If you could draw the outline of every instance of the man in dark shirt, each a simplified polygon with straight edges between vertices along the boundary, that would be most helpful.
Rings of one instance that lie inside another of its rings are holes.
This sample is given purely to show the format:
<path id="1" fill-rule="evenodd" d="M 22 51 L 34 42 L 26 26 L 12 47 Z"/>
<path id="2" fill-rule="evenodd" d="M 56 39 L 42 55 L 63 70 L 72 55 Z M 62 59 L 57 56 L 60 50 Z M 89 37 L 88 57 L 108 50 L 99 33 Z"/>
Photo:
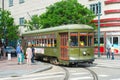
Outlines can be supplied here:
<path id="1" fill-rule="evenodd" d="M 34 60 L 35 54 L 35 50 L 33 44 L 31 50 L 32 48 L 32 55 L 31 62 L 34 63 L 35 63 Z"/>
<path id="2" fill-rule="evenodd" d="M 108 47 L 107 50 L 107 58 L 110 59 L 110 50 L 112 49 Z"/>

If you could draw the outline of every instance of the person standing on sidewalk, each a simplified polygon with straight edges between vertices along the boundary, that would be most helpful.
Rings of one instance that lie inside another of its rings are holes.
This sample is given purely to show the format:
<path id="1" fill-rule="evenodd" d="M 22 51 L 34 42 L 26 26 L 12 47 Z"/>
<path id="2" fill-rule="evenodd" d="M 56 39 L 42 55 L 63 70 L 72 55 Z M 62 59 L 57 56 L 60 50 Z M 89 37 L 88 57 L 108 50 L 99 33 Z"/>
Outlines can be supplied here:
<path id="1" fill-rule="evenodd" d="M 29 46 L 26 50 L 26 52 L 27 64 L 31 64 L 32 52 L 32 50 Z"/>
<path id="2" fill-rule="evenodd" d="M 17 57 L 18 61 L 18 65 L 19 64 L 23 63 L 21 62 L 22 60 L 21 56 L 22 58 L 21 54 L 21 48 L 19 43 L 16 49 Z"/>
<path id="3" fill-rule="evenodd" d="M 110 50 L 111 50 L 109 46 L 107 49 L 107 59 L 110 59 Z"/>
<path id="4" fill-rule="evenodd" d="M 112 60 L 114 60 L 114 48 L 112 44 L 111 50 Z"/>
<path id="5" fill-rule="evenodd" d="M 24 57 L 25 59 L 24 54 L 24 52 L 22 46 L 21 47 L 21 59 L 22 57 L 21 62 L 24 63 Z"/>
<path id="6" fill-rule="evenodd" d="M 35 53 L 35 49 L 33 45 L 32 46 L 31 50 L 32 48 L 32 55 L 31 62 L 34 63 L 36 63 L 34 61 Z"/>

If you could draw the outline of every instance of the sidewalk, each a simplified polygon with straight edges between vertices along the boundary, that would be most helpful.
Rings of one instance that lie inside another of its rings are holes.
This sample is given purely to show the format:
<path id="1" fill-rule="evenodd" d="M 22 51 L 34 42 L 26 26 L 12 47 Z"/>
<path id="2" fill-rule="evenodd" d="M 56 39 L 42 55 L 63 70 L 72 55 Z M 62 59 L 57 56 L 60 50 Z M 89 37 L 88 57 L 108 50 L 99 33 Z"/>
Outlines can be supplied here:
<path id="1" fill-rule="evenodd" d="M 120 55 L 113 56 L 116 58 L 113 60 L 110 58 L 111 59 L 107 59 L 106 55 L 101 55 L 99 58 L 98 55 L 95 55 L 95 59 L 94 64 L 96 64 L 96 66 L 101 67 L 115 68 L 120 69 Z"/>
<path id="2" fill-rule="evenodd" d="M 106 55 L 100 55 L 100 57 L 98 57 L 98 55 L 95 55 L 95 57 L 96 59 L 107 59 L 107 56 Z M 114 60 L 120 60 L 120 54 L 119 55 L 116 55 L 114 56 Z M 111 56 L 110 56 L 111 57 Z M 111 59 L 111 58 L 110 59 Z"/>
<path id="3" fill-rule="evenodd" d="M 35 64 L 33 64 L 29 65 L 25 63 L 20 65 L 17 64 L 17 58 L 16 57 L 12 57 L 12 59 L 11 60 L 3 59 L 5 60 L 0 60 L 0 77 L 15 77 L 27 74 L 35 73 L 35 72 L 47 70 L 52 68 L 52 65 L 45 63 L 39 62 L 41 61 L 36 61 Z"/>

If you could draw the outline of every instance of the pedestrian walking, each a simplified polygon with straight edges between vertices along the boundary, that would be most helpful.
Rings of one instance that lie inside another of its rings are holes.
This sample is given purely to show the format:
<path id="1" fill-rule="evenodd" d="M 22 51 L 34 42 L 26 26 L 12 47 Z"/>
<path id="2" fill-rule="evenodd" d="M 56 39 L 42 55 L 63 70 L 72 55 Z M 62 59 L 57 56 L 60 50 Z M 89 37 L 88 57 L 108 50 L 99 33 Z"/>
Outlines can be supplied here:
<path id="1" fill-rule="evenodd" d="M 34 61 L 35 53 L 35 49 L 33 45 L 32 46 L 31 50 L 32 48 L 32 55 L 31 62 L 34 63 L 36 63 Z"/>
<path id="2" fill-rule="evenodd" d="M 21 56 L 22 58 L 21 53 L 21 49 L 20 44 L 18 44 L 16 50 L 18 62 L 18 64 L 21 64 L 22 63 L 22 59 Z"/>
<path id="3" fill-rule="evenodd" d="M 110 52 L 111 48 L 109 46 L 107 49 L 107 59 L 110 59 Z"/>
<path id="4" fill-rule="evenodd" d="M 24 63 L 24 57 L 25 59 L 24 54 L 24 52 L 22 46 L 21 47 L 21 59 L 22 57 L 21 62 Z"/>
<path id="5" fill-rule="evenodd" d="M 114 60 L 114 48 L 112 44 L 111 51 L 111 57 L 112 55 L 111 59 Z"/>
<path id="6" fill-rule="evenodd" d="M 32 52 L 32 50 L 29 46 L 26 50 L 26 52 L 27 64 L 31 64 Z"/>

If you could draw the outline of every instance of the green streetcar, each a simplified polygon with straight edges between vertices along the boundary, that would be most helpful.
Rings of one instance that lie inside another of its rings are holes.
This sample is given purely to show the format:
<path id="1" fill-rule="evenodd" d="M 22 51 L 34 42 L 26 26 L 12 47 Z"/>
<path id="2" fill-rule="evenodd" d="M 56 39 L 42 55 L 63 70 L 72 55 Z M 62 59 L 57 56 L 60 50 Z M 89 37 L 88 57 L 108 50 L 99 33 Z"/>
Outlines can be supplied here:
<path id="1" fill-rule="evenodd" d="M 44 60 L 54 64 L 58 64 L 67 65 L 83 63 L 93 63 L 94 59 L 94 29 L 91 27 L 87 25 L 81 24 L 71 24 L 67 25 L 63 25 L 55 27 L 48 28 L 44 29 L 37 30 L 25 32 L 22 35 L 22 45 L 24 48 L 25 49 L 29 46 L 30 46 L 34 45 L 35 49 L 35 54 L 36 52 L 35 58 L 38 59 Z"/>

